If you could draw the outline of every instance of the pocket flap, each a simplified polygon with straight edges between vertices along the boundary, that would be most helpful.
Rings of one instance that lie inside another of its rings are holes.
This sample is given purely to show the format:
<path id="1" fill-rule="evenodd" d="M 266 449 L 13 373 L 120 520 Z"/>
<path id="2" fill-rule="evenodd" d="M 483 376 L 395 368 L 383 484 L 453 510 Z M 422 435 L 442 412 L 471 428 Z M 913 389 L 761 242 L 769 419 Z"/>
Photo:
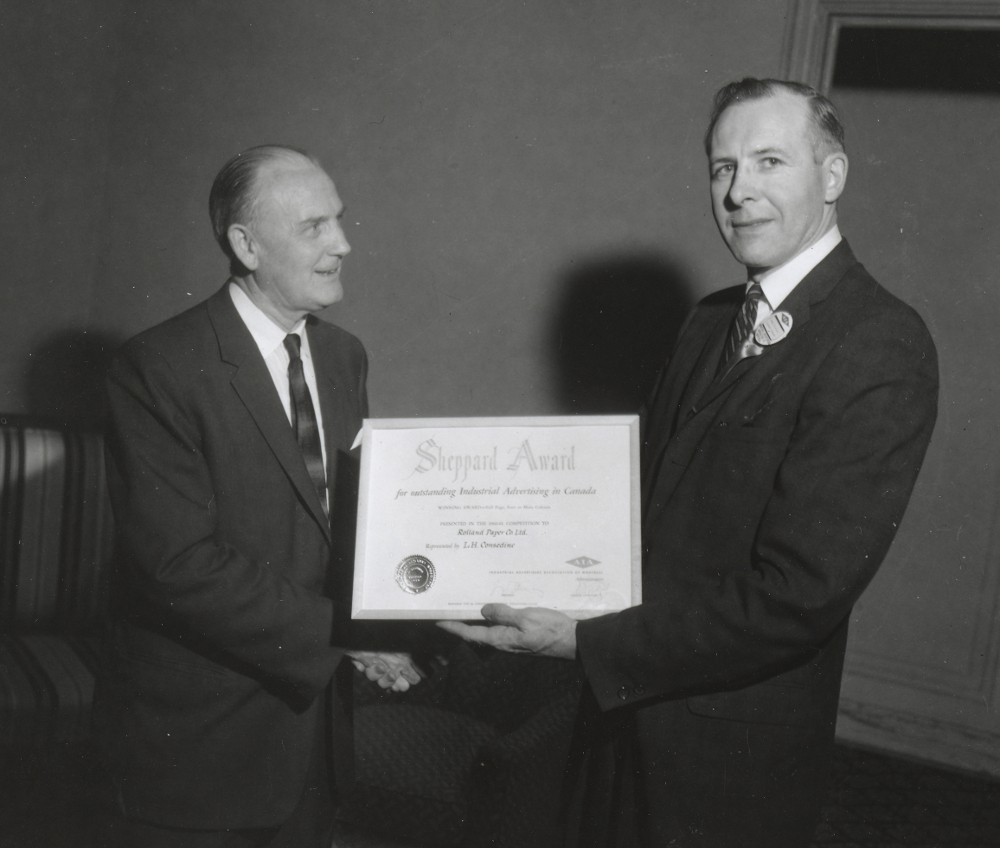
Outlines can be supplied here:
<path id="1" fill-rule="evenodd" d="M 746 723 L 804 727 L 814 724 L 818 718 L 810 691 L 804 687 L 766 683 L 762 683 L 745 689 L 687 698 L 688 709 L 697 715 Z"/>

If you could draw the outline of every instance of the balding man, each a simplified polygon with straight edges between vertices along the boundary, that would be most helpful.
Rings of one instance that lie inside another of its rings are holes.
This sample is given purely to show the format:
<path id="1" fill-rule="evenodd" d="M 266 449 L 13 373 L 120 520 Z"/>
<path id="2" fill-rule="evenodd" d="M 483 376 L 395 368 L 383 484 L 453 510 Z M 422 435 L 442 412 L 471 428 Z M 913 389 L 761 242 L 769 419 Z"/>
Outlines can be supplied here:
<path id="1" fill-rule="evenodd" d="M 706 138 L 712 208 L 723 241 L 747 271 L 747 282 L 708 296 L 690 315 L 650 403 L 643 448 L 643 603 L 631 609 L 577 623 L 554 611 L 486 607 L 483 615 L 498 625 L 489 629 L 445 622 L 445 629 L 510 650 L 527 650 L 581 661 L 589 686 L 582 716 L 585 788 L 571 845 L 727 848 L 806 848 L 816 825 L 831 750 L 850 610 L 884 558 L 902 516 L 929 441 L 936 415 L 937 369 L 934 345 L 917 313 L 882 288 L 857 261 L 838 229 L 837 206 L 849 170 L 841 124 L 831 103 L 809 87 L 784 81 L 745 79 L 719 91 Z"/>
<path id="2" fill-rule="evenodd" d="M 110 368 L 109 486 L 119 535 L 119 565 L 110 668 L 97 699 L 122 818 L 114 826 L 120 843 L 135 848 L 242 846 L 329 846 L 334 805 L 327 756 L 331 732 L 326 713 L 337 705 L 330 683 L 346 650 L 337 646 L 343 608 L 336 589 L 351 552 L 341 530 L 354 505 L 334 485 L 352 463 L 349 454 L 366 412 L 366 353 L 357 338 L 310 315 L 342 299 L 341 266 L 350 249 L 340 223 L 344 208 L 333 182 L 313 158 L 295 149 L 265 145 L 237 155 L 221 169 L 210 192 L 210 213 L 216 238 L 231 263 L 231 278 L 208 300 L 127 342 Z M 405 656 L 350 652 L 356 663 L 385 688 L 403 689 L 420 679 Z"/>

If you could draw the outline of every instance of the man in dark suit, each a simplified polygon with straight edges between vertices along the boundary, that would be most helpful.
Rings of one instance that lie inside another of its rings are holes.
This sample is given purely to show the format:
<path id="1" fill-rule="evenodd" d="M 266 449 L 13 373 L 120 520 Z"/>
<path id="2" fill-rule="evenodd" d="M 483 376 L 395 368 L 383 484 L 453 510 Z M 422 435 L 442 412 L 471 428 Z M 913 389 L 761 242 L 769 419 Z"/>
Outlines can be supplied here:
<path id="1" fill-rule="evenodd" d="M 341 299 L 341 263 L 350 249 L 340 224 L 343 206 L 332 181 L 313 158 L 295 149 L 267 145 L 246 151 L 223 166 L 211 190 L 210 212 L 216 237 L 230 261 L 232 278 L 208 300 L 129 341 L 114 359 L 107 382 L 110 413 L 108 479 L 119 536 L 119 565 L 108 671 L 96 702 L 121 816 L 113 825 L 119 843 L 130 846 L 329 846 L 334 803 L 328 771 L 328 745 L 345 742 L 342 709 L 331 683 L 343 655 L 343 577 L 350 564 L 349 516 L 354 505 L 337 487 L 337 480 L 350 476 L 350 451 L 367 410 L 365 350 L 355 337 L 310 315 Z M 406 656 L 350 651 L 355 664 L 384 687 L 401 690 L 420 679 Z M 333 770 L 345 775 L 352 765 L 334 757 Z"/>
<path id="2" fill-rule="evenodd" d="M 621 612 L 575 623 L 556 611 L 484 607 L 491 628 L 442 623 L 447 630 L 509 650 L 527 650 L 581 661 L 589 683 L 581 713 L 584 793 L 572 844 L 784 848 L 808 846 L 817 821 L 833 738 L 850 609 L 879 567 L 903 514 L 937 416 L 937 372 L 935 348 L 918 314 L 882 288 L 856 260 L 837 226 L 836 208 L 848 174 L 842 126 L 830 101 L 800 84 L 747 79 L 720 90 L 706 139 L 713 212 L 723 240 L 747 270 L 749 282 L 708 296 L 691 313 L 652 397 L 643 442 L 643 604 Z"/>

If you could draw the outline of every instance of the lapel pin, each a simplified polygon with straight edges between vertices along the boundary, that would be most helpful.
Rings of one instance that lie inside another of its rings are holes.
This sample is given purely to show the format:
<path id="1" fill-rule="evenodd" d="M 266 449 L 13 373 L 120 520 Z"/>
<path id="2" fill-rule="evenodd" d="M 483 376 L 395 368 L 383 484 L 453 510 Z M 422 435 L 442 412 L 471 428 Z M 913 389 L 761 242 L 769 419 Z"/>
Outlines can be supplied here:
<path id="1" fill-rule="evenodd" d="M 793 321 L 791 314 L 785 311 L 777 311 L 766 318 L 754 331 L 754 341 L 758 344 L 764 346 L 770 345 L 780 341 L 786 337 L 791 329 Z"/>

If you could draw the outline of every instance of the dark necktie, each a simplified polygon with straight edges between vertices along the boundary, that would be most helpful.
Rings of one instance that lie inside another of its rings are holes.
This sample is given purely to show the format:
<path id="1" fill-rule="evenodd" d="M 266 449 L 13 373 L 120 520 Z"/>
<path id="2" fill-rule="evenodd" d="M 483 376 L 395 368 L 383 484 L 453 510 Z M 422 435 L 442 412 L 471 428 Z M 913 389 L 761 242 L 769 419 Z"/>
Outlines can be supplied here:
<path id="1" fill-rule="evenodd" d="M 748 290 L 743 304 L 732 324 L 727 338 L 719 368 L 719 373 L 723 372 L 731 359 L 753 333 L 760 301 L 764 299 L 764 293 L 759 283 L 754 282 Z"/>
<path id="2" fill-rule="evenodd" d="M 283 341 L 290 358 L 288 370 L 291 404 L 291 424 L 294 431 L 310 477 L 315 487 L 324 511 L 328 515 L 326 475 L 322 455 L 319 430 L 314 408 L 306 381 L 300 352 L 301 340 L 298 334 L 288 334 Z"/>

